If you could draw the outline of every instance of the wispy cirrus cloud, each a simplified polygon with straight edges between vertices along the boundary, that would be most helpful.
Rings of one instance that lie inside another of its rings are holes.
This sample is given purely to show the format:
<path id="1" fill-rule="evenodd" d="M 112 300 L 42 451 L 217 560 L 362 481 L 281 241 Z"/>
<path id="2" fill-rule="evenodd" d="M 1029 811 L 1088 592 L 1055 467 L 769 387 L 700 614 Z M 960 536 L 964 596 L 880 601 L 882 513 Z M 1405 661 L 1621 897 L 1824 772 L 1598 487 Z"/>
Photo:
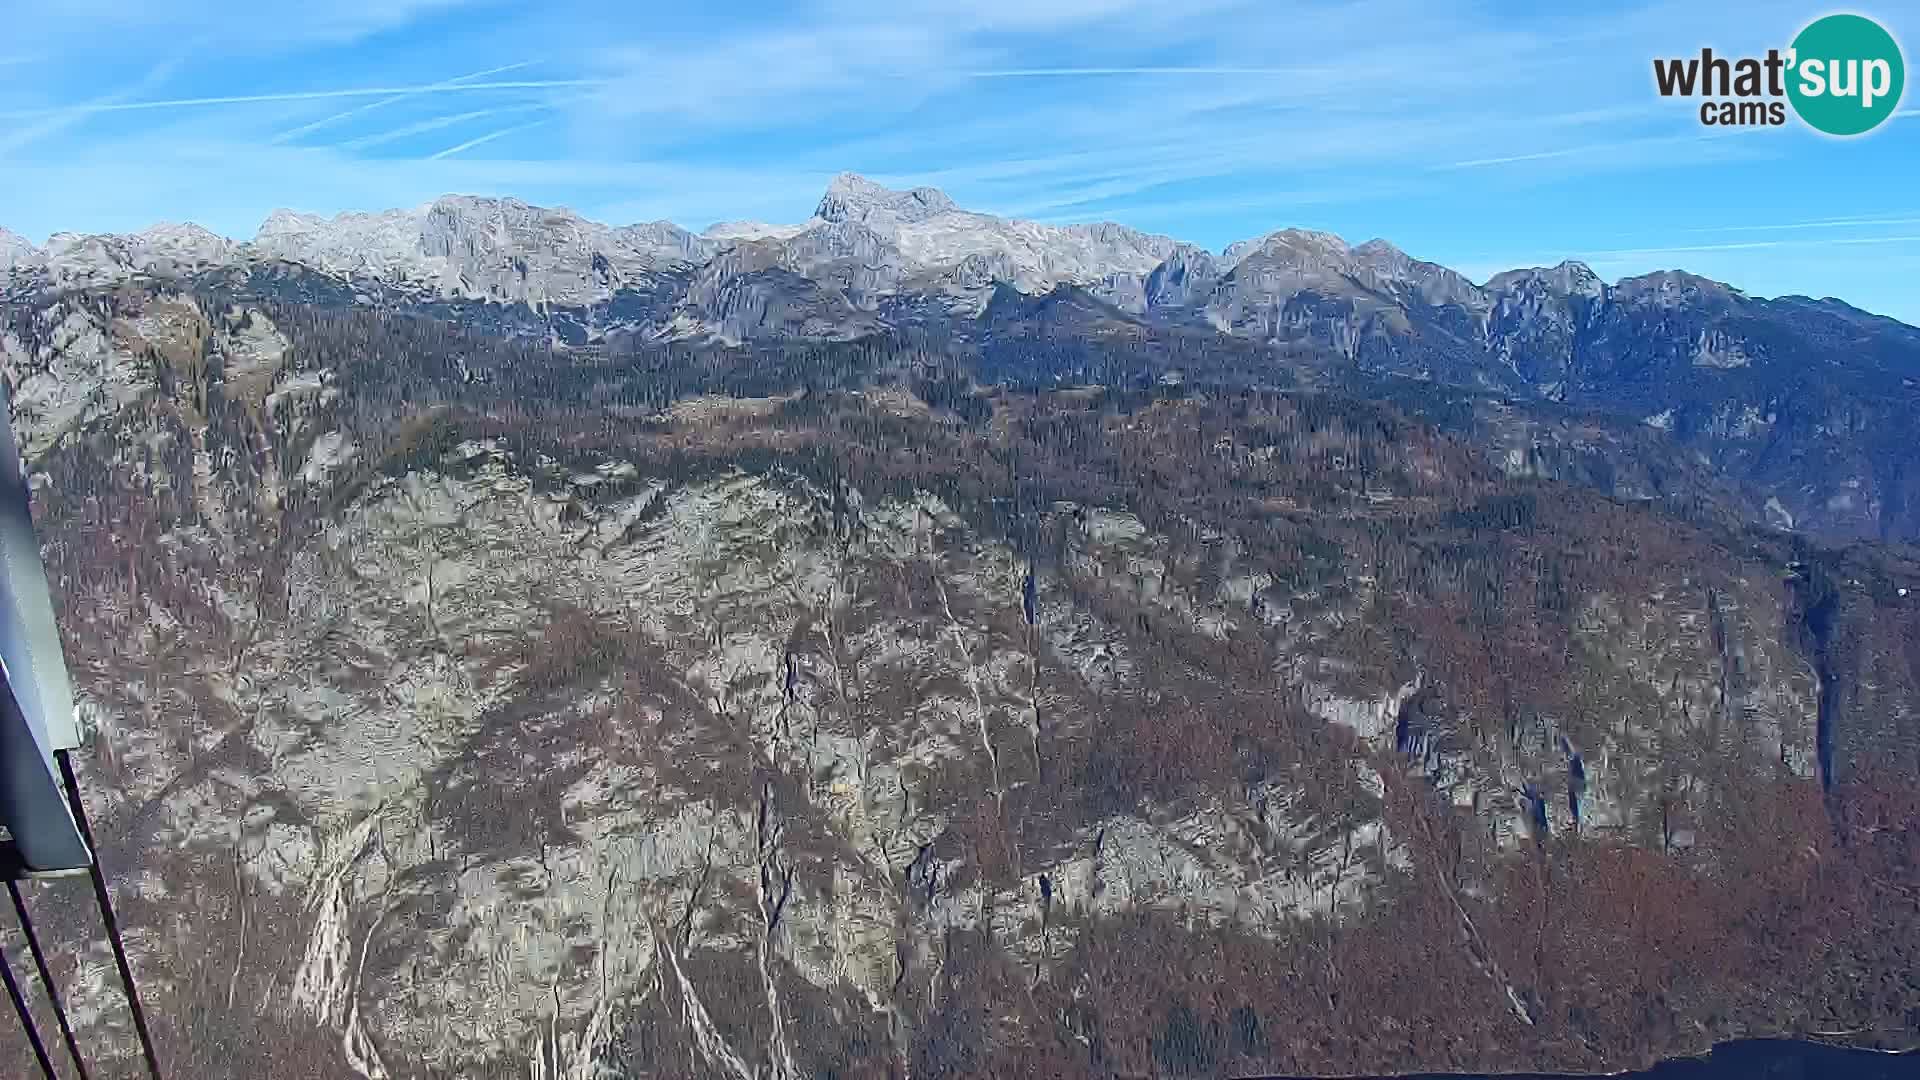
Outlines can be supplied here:
<path id="1" fill-rule="evenodd" d="M 634 43 L 605 50 L 592 59 L 594 69 L 604 73 L 604 81 L 589 105 L 596 117 L 614 121 L 670 119 L 676 136 L 689 127 L 728 126 L 760 127 L 796 122 L 860 100 L 864 114 L 897 113 L 961 78 L 953 63 L 972 58 L 930 27 L 895 25 L 842 25 L 785 29 L 690 47 L 671 41 Z"/>
<path id="2" fill-rule="evenodd" d="M 54 136 L 78 123 L 89 111 L 111 109 L 163 85 L 181 65 L 183 59 L 178 54 L 153 66 L 135 83 L 116 93 L 97 98 L 73 109 L 55 110 L 10 118 L 31 120 L 32 122 L 0 135 L 0 158 L 16 153 L 41 140 Z"/>
<path id="3" fill-rule="evenodd" d="M 160 4 L 136 0 L 11 0 L 7 26 L 17 42 L 35 42 L 63 52 L 78 44 L 113 45 L 117 40 L 149 43 L 161 36 L 201 39 L 218 45 L 242 44 L 251 48 L 274 51 L 317 44 L 342 45 L 474 4 L 474 0 L 332 0 L 320 4 L 306 0 L 206 0 Z"/>

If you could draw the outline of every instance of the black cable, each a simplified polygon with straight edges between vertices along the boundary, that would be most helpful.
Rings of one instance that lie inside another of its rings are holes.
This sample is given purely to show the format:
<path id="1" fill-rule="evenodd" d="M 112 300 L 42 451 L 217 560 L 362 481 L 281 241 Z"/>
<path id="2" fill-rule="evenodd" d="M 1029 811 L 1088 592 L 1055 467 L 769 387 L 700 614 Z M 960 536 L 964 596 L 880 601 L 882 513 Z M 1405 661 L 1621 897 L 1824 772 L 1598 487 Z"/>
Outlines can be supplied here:
<path id="1" fill-rule="evenodd" d="M 18 921 L 34 961 L 37 973 L 51 1006 L 74 1067 L 78 1080 L 88 1080 L 88 1075 L 76 1038 L 57 991 L 51 973 L 17 882 L 8 879 L 7 885 Z"/>
<path id="2" fill-rule="evenodd" d="M 94 856 L 89 868 L 98 905 L 119 971 L 123 988 L 152 1080 L 161 1080 L 162 1075 L 112 904 L 106 880 L 80 794 L 76 776 L 71 763 L 69 750 L 61 749 L 55 753 L 74 817 L 82 837 Z"/>
<path id="3" fill-rule="evenodd" d="M 12 970 L 10 962 L 5 957 L 4 950 L 0 950 L 0 978 L 4 979 L 5 988 L 22 1023 L 44 1076 L 49 1080 L 58 1079 L 27 1002 L 21 992 Z"/>

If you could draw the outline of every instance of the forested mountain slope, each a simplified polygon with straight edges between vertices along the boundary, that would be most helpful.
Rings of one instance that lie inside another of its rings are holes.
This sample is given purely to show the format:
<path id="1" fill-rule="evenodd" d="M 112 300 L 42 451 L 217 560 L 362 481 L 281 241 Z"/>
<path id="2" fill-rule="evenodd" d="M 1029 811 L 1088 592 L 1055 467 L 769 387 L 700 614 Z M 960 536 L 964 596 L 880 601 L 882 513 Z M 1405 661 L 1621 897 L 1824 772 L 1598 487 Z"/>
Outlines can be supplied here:
<path id="1" fill-rule="evenodd" d="M 1745 524 L 1747 494 L 1645 424 L 1332 366 L 1322 355 L 1152 322 L 1076 289 L 996 290 L 976 316 L 884 314 L 831 335 L 671 341 L 634 328 L 679 303 L 630 289 L 563 317 L 602 327 L 567 340 L 555 309 L 418 297 L 276 265 L 23 294 L 6 308 L 0 343 L 82 717 L 94 743 L 83 776 L 169 1069 L 177 1076 L 1117 1076 L 1623 1067 L 1745 1033 L 1823 1031 L 1898 1043 L 1919 1025 L 1920 564 L 1908 548 L 1824 543 Z M 138 1057 L 75 883 L 49 883 L 40 906 L 82 1033 L 132 1076 Z M 778 266 L 740 287 L 796 296 Z"/>

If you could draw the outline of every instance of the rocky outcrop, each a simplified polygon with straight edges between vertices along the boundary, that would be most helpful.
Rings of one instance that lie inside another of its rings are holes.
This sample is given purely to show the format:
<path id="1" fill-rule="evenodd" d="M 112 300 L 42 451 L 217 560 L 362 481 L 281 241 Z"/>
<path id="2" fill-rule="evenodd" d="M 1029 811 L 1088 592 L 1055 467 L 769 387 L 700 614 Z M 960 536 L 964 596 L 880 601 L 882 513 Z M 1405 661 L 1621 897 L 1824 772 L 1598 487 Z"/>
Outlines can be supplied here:
<path id="1" fill-rule="evenodd" d="M 617 227 L 591 222 L 567 210 L 534 207 L 517 200 L 448 196 L 423 207 L 372 214 L 345 214 L 329 219 L 277 210 L 262 226 L 251 244 L 252 251 L 337 273 L 426 288 L 442 295 L 546 306 L 591 304 L 643 279 L 648 271 L 669 263 L 703 261 L 716 248 L 712 242 L 665 222 Z"/>
<path id="2" fill-rule="evenodd" d="M 139 233 L 124 235 L 56 233 L 39 249 L 16 234 L 0 229 L 0 273 L 63 288 L 116 283 L 137 275 L 180 277 L 231 263 L 238 255 L 237 245 L 194 224 L 161 224 Z"/>

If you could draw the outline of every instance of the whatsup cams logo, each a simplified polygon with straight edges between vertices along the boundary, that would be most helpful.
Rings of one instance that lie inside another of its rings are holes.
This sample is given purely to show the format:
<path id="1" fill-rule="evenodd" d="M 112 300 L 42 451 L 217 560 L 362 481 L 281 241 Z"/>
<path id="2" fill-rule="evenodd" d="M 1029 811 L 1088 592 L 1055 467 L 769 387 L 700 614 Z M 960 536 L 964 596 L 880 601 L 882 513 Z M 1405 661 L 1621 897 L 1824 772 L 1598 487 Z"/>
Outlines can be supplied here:
<path id="1" fill-rule="evenodd" d="M 1789 109 L 1810 127 L 1832 136 L 1855 136 L 1871 131 L 1895 113 L 1904 91 L 1904 61 L 1897 42 L 1881 24 L 1858 14 L 1834 14 L 1815 20 L 1799 32 L 1786 50 L 1769 49 L 1764 57 L 1728 58 L 1703 48 L 1698 56 L 1653 60 L 1656 85 L 1662 97 L 1700 98 L 1699 121 L 1711 127 L 1785 125 Z"/>

